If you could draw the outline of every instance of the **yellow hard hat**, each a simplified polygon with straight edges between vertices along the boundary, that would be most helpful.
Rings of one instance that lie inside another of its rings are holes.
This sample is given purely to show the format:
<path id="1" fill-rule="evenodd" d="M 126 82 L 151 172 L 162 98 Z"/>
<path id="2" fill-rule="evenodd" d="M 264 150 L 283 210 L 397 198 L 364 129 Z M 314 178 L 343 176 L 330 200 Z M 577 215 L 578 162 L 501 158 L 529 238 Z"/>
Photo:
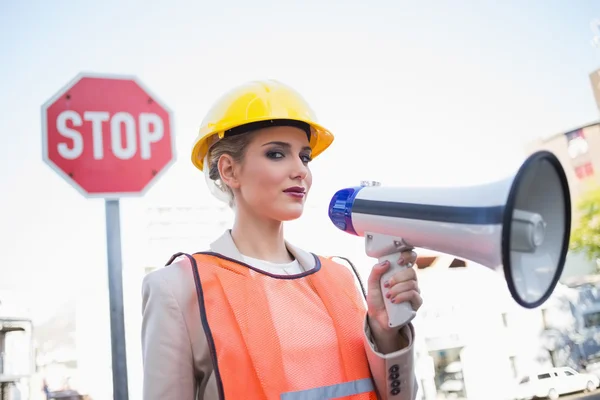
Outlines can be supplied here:
<path id="1" fill-rule="evenodd" d="M 330 146 L 334 138 L 332 133 L 317 123 L 315 114 L 302 96 L 289 86 L 273 80 L 263 80 L 250 82 L 237 87 L 222 96 L 210 109 L 202 122 L 199 133 L 192 151 L 192 161 L 195 166 L 202 171 L 205 157 L 211 146 L 219 140 L 228 135 L 250 130 L 268 126 L 287 125 L 298 126 L 305 125 L 308 134 L 313 158 L 317 156 Z"/>

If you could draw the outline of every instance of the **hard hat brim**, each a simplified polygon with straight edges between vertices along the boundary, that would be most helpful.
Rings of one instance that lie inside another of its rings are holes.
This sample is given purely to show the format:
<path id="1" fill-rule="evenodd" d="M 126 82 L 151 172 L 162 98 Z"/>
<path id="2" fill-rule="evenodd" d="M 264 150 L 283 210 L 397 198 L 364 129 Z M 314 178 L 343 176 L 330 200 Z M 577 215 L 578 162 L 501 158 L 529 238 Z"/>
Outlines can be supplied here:
<path id="1" fill-rule="evenodd" d="M 202 171 L 204 167 L 204 158 L 212 146 L 223 137 L 225 131 L 234 127 L 231 127 L 215 132 L 203 134 L 201 139 L 196 142 L 192 150 L 191 160 L 195 167 Z M 309 124 L 311 128 L 311 135 L 310 146 L 312 150 L 312 158 L 314 159 L 328 148 L 332 143 L 334 139 L 334 135 L 328 130 L 319 124 L 311 121 L 306 121 L 298 120 Z M 264 118 L 251 122 L 257 122 L 271 120 L 274 118 Z"/>

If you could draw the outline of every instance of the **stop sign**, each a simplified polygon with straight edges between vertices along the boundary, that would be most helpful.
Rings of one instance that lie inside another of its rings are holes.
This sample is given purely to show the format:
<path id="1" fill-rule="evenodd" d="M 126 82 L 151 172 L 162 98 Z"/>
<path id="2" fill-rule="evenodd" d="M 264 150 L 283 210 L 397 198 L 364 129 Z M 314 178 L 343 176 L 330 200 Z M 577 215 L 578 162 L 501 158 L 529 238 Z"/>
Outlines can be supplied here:
<path id="1" fill-rule="evenodd" d="M 86 197 L 102 197 L 110 199 L 143 194 L 158 177 L 175 161 L 171 111 L 134 77 L 123 77 L 80 74 L 42 106 L 43 160 Z"/>

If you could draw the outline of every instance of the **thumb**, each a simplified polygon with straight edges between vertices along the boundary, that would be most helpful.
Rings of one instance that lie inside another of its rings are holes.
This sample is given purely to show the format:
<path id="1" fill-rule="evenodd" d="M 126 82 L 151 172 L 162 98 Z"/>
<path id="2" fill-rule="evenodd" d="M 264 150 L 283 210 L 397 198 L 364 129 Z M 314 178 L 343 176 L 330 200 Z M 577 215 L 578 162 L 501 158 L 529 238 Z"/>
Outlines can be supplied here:
<path id="1" fill-rule="evenodd" d="M 369 290 L 380 290 L 380 281 L 383 274 L 388 270 L 390 266 L 389 261 L 386 260 L 380 263 L 374 265 L 369 276 L 368 281 Z"/>

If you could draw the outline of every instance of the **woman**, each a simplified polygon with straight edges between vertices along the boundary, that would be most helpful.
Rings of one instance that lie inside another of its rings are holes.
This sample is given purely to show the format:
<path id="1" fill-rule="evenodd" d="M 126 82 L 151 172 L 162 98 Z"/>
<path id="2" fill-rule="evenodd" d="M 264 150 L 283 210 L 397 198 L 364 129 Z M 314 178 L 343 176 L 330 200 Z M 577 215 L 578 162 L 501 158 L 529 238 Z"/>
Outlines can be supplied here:
<path id="1" fill-rule="evenodd" d="M 144 400 L 285 399 L 415 399 L 416 391 L 413 363 L 413 326 L 409 324 L 399 329 L 389 329 L 383 295 L 397 303 L 409 301 L 416 311 L 422 304 L 413 267 L 404 269 L 388 281 L 385 293 L 380 290 L 380 278 L 390 264 L 376 265 L 369 276 L 366 310 L 352 271 L 328 258 L 318 257 L 284 241 L 282 223 L 300 217 L 313 180 L 308 164 L 334 141 L 332 134 L 316 123 L 313 113 L 302 97 L 292 89 L 273 80 L 247 83 L 236 88 L 218 100 L 203 121 L 199 137 L 192 151 L 192 163 L 204 173 L 213 194 L 229 203 L 235 213 L 235 224 L 210 246 L 210 251 L 193 255 L 176 254 L 167 267 L 147 275 L 143 283 L 143 318 Z M 405 252 L 397 263 L 412 266 L 417 258 L 415 252 Z"/>

